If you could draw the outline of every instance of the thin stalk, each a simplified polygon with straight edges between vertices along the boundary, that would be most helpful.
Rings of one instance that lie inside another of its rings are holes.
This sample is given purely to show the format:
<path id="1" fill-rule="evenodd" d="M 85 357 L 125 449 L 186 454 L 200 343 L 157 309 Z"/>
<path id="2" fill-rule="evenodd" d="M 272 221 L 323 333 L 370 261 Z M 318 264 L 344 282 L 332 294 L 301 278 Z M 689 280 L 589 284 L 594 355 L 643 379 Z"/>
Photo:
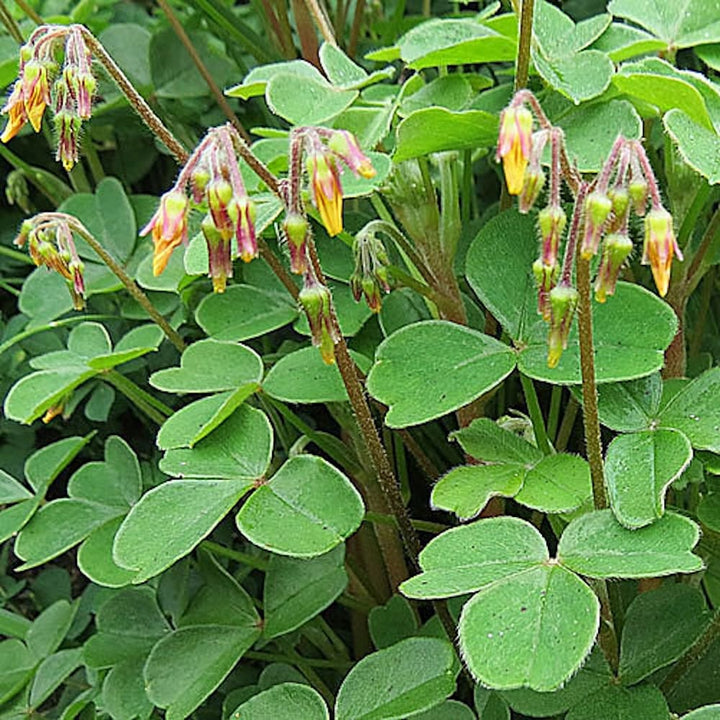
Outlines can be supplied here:
<path id="1" fill-rule="evenodd" d="M 0 21 L 7 29 L 11 37 L 20 45 L 24 44 L 24 39 L 19 27 L 4 3 L 5 2 L 0 1 Z"/>
<path id="2" fill-rule="evenodd" d="M 683 252 L 697 224 L 701 213 L 704 208 L 711 193 L 711 187 L 708 183 L 703 181 L 686 213 L 677 235 L 677 243 Z"/>
<path id="3" fill-rule="evenodd" d="M 556 438 L 559 419 L 560 408 L 562 397 L 562 386 L 558 385 L 552 385 L 551 398 L 547 424 L 547 431 L 550 441 L 553 442 Z"/>
<path id="4" fill-rule="evenodd" d="M 126 397 L 135 407 L 146 415 L 151 420 L 160 426 L 164 423 L 168 416 L 155 407 L 154 403 L 150 401 L 151 396 L 122 374 L 114 370 L 107 370 L 100 376 Z"/>
<path id="5" fill-rule="evenodd" d="M 305 0 L 305 4 L 317 27 L 323 37 L 324 41 L 333 46 L 337 46 L 337 41 L 333 29 L 325 12 L 317 0 Z"/>
<path id="6" fill-rule="evenodd" d="M 547 432 L 536 390 L 533 381 L 523 373 L 520 373 L 520 379 L 533 428 L 538 448 L 546 455 L 553 454 L 553 449 L 549 441 Z"/>
<path id="7" fill-rule="evenodd" d="M 235 561 L 250 568 L 266 572 L 268 567 L 268 559 L 235 549 L 229 548 L 209 540 L 203 540 L 200 547 L 206 549 L 214 555 L 224 557 Z"/>
<path id="8" fill-rule="evenodd" d="M 461 219 L 462 226 L 465 228 L 470 221 L 473 206 L 473 202 L 475 198 L 472 165 L 472 150 L 466 150 L 463 152 L 462 175 Z"/>
<path id="9" fill-rule="evenodd" d="M 82 144 L 82 154 L 90 170 L 94 183 L 97 184 L 105 177 L 105 173 L 101 163 L 96 149 L 91 139 L 88 134 Z"/>
<path id="10" fill-rule="evenodd" d="M 695 289 L 702 276 L 702 268 L 706 254 L 713 241 L 720 230 L 720 207 L 718 207 L 713 214 L 704 234 L 700 244 L 687 271 L 684 290 L 687 297 Z"/>
<path id="11" fill-rule="evenodd" d="M 278 662 L 293 665 L 299 662 L 297 657 L 263 651 L 249 651 L 244 654 L 245 658 L 252 660 L 257 660 L 269 662 Z M 310 658 L 303 657 L 301 662 L 310 667 L 329 669 L 338 669 L 344 671 L 349 670 L 354 663 L 353 661 L 333 660 Z"/>
<path id="12" fill-rule="evenodd" d="M 451 262 L 455 255 L 462 227 L 460 211 L 460 203 L 457 173 L 457 153 L 443 153 L 437 156 L 439 173 L 441 206 L 439 233 L 440 246 L 443 258 L 447 262 Z"/>
<path id="13" fill-rule="evenodd" d="M 449 529 L 450 526 L 440 523 L 429 521 L 411 519 L 412 526 L 419 531 L 437 535 Z M 392 525 L 398 528 L 397 519 L 393 516 L 375 512 L 366 512 L 365 517 L 365 521 L 375 524 Z"/>
<path id="14" fill-rule="evenodd" d="M 297 53 L 295 48 L 287 8 L 287 4 L 285 0 L 274 0 L 274 4 L 276 11 L 276 16 L 280 30 L 280 36 L 285 56 L 289 59 L 295 58 Z"/>
<path id="15" fill-rule="evenodd" d="M 186 346 L 182 338 L 152 303 L 147 296 L 127 273 L 124 269 L 102 246 L 94 237 L 80 222 L 73 218 L 71 226 L 88 244 L 122 283 L 129 293 L 148 314 L 153 321 L 159 326 L 167 338 L 181 354 L 185 350 Z"/>
<path id="16" fill-rule="evenodd" d="M 304 0 L 291 0 L 291 5 L 300 42 L 302 54 L 303 58 L 317 67 L 320 67 L 318 51 L 318 43 L 312 18 L 305 4 Z"/>
<path id="17" fill-rule="evenodd" d="M 178 19 L 167 0 L 157 0 L 158 4 L 162 9 L 175 33 L 185 49 L 205 82 L 218 105 L 233 126 L 247 142 L 251 139 L 237 116 L 230 106 L 226 98 L 215 82 L 213 78 Z"/>
<path id="18" fill-rule="evenodd" d="M 39 25 L 42 25 L 44 21 L 40 15 L 24 0 L 14 0 L 17 6 L 34 22 Z"/>
<path id="19" fill-rule="evenodd" d="M 710 309 L 713 291 L 715 284 L 715 268 L 713 267 L 704 275 L 700 305 L 700 310 L 696 319 L 689 350 L 689 357 L 694 358 L 699 354 L 702 344 L 705 326 Z"/>
<path id="20" fill-rule="evenodd" d="M 677 662 L 663 682 L 660 687 L 664 694 L 667 695 L 681 679 L 685 676 L 689 669 L 703 658 L 712 645 L 720 636 L 720 610 L 717 609 L 711 621 L 703 633 L 696 641 Z"/>
<path id="21" fill-rule="evenodd" d="M 604 483 L 603 461 L 598 406 L 598 399 L 595 378 L 595 369 L 592 318 L 590 270 L 590 263 L 578 255 L 577 264 L 578 310 L 578 321 L 583 403 L 583 415 L 587 453 L 591 474 L 594 506 L 596 510 L 608 507 Z"/>
<path id="22" fill-rule="evenodd" d="M 102 45 L 86 27 L 80 26 L 84 38 L 92 53 L 104 67 L 146 125 L 165 145 L 181 166 L 188 160 L 188 152 L 177 140 L 125 76 L 122 71 Z"/>
<path id="23" fill-rule="evenodd" d="M 356 55 L 360 32 L 362 25 L 365 8 L 365 4 L 366 0 L 356 0 L 356 3 L 348 46 L 348 55 L 352 58 Z"/>
<path id="24" fill-rule="evenodd" d="M 563 418 L 559 428 L 555 445 L 557 451 L 561 452 L 566 449 L 573 429 L 579 408 L 579 404 L 572 394 L 568 401 Z"/>
<path id="25" fill-rule="evenodd" d="M 31 258 L 24 253 L 9 247 L 0 244 L 0 256 L 5 256 L 15 261 L 34 266 L 35 264 Z"/>

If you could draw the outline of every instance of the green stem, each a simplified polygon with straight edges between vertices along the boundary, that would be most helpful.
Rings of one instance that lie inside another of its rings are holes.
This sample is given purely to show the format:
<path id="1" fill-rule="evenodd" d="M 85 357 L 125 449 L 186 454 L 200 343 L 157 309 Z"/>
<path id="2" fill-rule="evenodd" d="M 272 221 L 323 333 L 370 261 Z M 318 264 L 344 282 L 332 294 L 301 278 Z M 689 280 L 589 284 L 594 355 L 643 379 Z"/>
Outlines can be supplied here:
<path id="1" fill-rule="evenodd" d="M 549 441 L 546 428 L 534 383 L 531 379 L 521 372 L 520 377 L 521 384 L 524 392 L 528 411 L 532 424 L 538 448 L 546 455 L 553 454 L 553 449 Z"/>
<path id="2" fill-rule="evenodd" d="M 323 37 L 324 41 L 333 46 L 337 46 L 337 41 L 335 37 L 333 29 L 323 9 L 320 5 L 317 0 L 305 0 L 305 4 L 317 27 Z"/>
<path id="3" fill-rule="evenodd" d="M 301 662 L 310 667 L 333 669 L 338 669 L 345 672 L 353 666 L 354 661 L 337 661 L 304 657 L 299 660 L 298 657 L 263 651 L 248 651 L 243 656 L 244 658 L 269 662 L 278 662 L 291 665 L 297 664 Z"/>
<path id="4" fill-rule="evenodd" d="M 348 54 L 352 59 L 356 54 L 360 33 L 362 26 L 366 0 L 356 0 L 356 5 L 353 18 L 348 46 Z"/>
<path id="5" fill-rule="evenodd" d="M 0 244 L 0 255 L 4 256 L 21 263 L 32 265 L 34 266 L 35 264 L 29 256 L 24 253 Z"/>
<path id="6" fill-rule="evenodd" d="M 186 346 L 182 338 L 152 303 L 147 296 L 129 276 L 122 267 L 102 246 L 86 228 L 75 218 L 68 216 L 70 225 L 88 244 L 123 284 L 129 293 L 148 314 L 153 321 L 159 326 L 167 338 L 181 354 L 185 350 Z"/>
<path id="7" fill-rule="evenodd" d="M 162 141 L 181 166 L 188 160 L 188 152 L 177 140 L 134 87 L 102 45 L 87 28 L 80 26 L 85 40 L 92 53 L 103 66 L 123 93 L 131 105 L 151 131 Z"/>
<path id="8" fill-rule="evenodd" d="M 552 385 L 550 406 L 547 425 L 547 430 L 548 436 L 551 442 L 555 440 L 557 432 L 562 395 L 562 385 Z"/>
<path id="9" fill-rule="evenodd" d="M 90 136 L 89 135 L 85 137 L 82 146 L 82 150 L 83 156 L 89 167 L 94 183 L 97 184 L 105 177 L 104 169 L 100 161 L 99 156 Z"/>
<path id="10" fill-rule="evenodd" d="M 172 28 L 208 87 L 216 102 L 230 122 L 242 136 L 244 140 L 249 141 L 249 136 L 242 124 L 213 78 L 189 37 L 167 0 L 156 0 L 167 18 Z"/>
<path id="11" fill-rule="evenodd" d="M 573 395 L 571 395 L 566 406 L 562 421 L 559 428 L 555 445 L 557 451 L 561 452 L 566 449 L 573 429 L 579 408 L 579 404 Z"/>
<path id="12" fill-rule="evenodd" d="M 157 407 L 158 401 L 147 393 L 126 377 L 117 371 L 111 369 L 103 373 L 101 377 L 123 394 L 136 407 L 155 423 L 161 426 L 172 412 L 169 408 L 166 408 L 168 412 L 163 414 Z"/>
<path id="13" fill-rule="evenodd" d="M 700 214 L 705 206 L 711 191 L 711 186 L 703 180 L 702 184 L 697 191 L 693 201 L 687 211 L 677 235 L 677 241 L 680 248 L 684 251 L 691 236 L 697 224 Z"/>
<path id="14" fill-rule="evenodd" d="M 458 158 L 457 153 L 441 153 L 436 156 L 439 170 L 441 208 L 439 231 L 440 245 L 443 257 L 446 262 L 452 262 L 455 255 L 460 236 L 462 226 L 460 212 L 460 202 L 457 172 Z"/>
<path id="15" fill-rule="evenodd" d="M 19 27 L 11 14 L 5 5 L 4 2 L 0 1 L 0 21 L 7 29 L 11 37 L 20 45 L 21 45 L 25 42 Z"/>
<path id="16" fill-rule="evenodd" d="M 472 208 L 475 197 L 472 166 L 472 150 L 466 150 L 463 152 L 462 177 L 461 219 L 462 226 L 466 228 L 470 221 Z"/>
<path id="17" fill-rule="evenodd" d="M 266 572 L 268 567 L 268 559 L 241 551 L 229 548 L 209 540 L 205 540 L 201 542 L 201 547 L 206 549 L 214 555 L 224 557 L 235 561 L 250 568 Z"/>
<path id="18" fill-rule="evenodd" d="M 41 16 L 24 0 L 14 0 L 18 7 L 34 22 L 39 25 L 43 24 L 43 20 Z"/>
<path id="19" fill-rule="evenodd" d="M 534 8 L 534 0 L 522 0 L 516 68 L 514 84 L 514 89 L 516 92 L 521 89 L 527 87 L 531 54 Z"/>

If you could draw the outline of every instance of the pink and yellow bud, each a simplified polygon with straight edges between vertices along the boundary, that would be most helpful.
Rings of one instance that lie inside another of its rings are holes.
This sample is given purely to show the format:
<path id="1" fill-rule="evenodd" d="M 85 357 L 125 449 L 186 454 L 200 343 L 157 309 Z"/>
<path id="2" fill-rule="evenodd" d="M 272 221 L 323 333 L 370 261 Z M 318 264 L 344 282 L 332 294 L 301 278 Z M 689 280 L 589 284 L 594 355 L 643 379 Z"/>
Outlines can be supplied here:
<path id="1" fill-rule="evenodd" d="M 673 219 L 669 212 L 661 206 L 650 210 L 645 217 L 645 233 L 642 262 L 644 264 L 650 264 L 654 280 L 659 293 L 663 297 L 667 294 L 673 257 L 677 254 L 678 260 L 683 260 L 682 253 L 677 243 L 673 227 Z"/>
<path id="2" fill-rule="evenodd" d="M 255 222 L 256 212 L 255 205 L 248 197 L 241 197 L 237 201 L 238 216 L 236 234 L 238 254 L 244 262 L 249 262 L 258 256 L 258 248 L 255 227 Z"/>
<path id="3" fill-rule="evenodd" d="M 362 151 L 353 134 L 344 130 L 337 130 L 332 132 L 327 144 L 328 148 L 340 158 L 353 173 L 366 179 L 371 179 L 377 174 L 370 160 Z"/>
<path id="4" fill-rule="evenodd" d="M 594 256 L 597 252 L 604 227 L 612 209 L 612 203 L 610 199 L 606 194 L 596 191 L 589 194 L 585 201 L 585 216 L 584 235 L 580 251 L 582 258 L 587 260 Z"/>
<path id="5" fill-rule="evenodd" d="M 527 214 L 532 208 L 540 194 L 545 184 L 546 179 L 545 174 L 539 164 L 535 167 L 531 164 L 526 168 L 522 189 L 518 199 L 518 209 L 521 214 Z"/>
<path id="6" fill-rule="evenodd" d="M 308 222 L 302 214 L 294 212 L 289 212 L 286 217 L 283 223 L 283 234 L 287 241 L 290 257 L 290 268 L 292 273 L 299 274 L 305 273 L 308 267 L 307 246 L 307 234 L 309 229 Z"/>
<path id="7" fill-rule="evenodd" d="M 649 192 L 649 186 L 646 180 L 641 176 L 637 176 L 630 180 L 628 188 L 629 198 L 633 205 L 633 209 L 638 216 L 645 216 L 647 203 Z"/>
<path id="8" fill-rule="evenodd" d="M 557 263 L 559 245 L 567 223 L 567 217 L 565 211 L 559 206 L 549 205 L 538 213 L 538 226 L 541 238 L 542 249 L 541 252 L 541 259 L 543 264 L 554 267 Z"/>
<path id="9" fill-rule="evenodd" d="M 78 160 L 78 143 L 81 124 L 81 119 L 64 110 L 60 110 L 54 117 L 54 122 L 58 138 L 56 154 L 56 160 L 61 162 L 66 171 L 70 171 Z"/>
<path id="10" fill-rule="evenodd" d="M 208 251 L 209 267 L 209 276 L 212 280 L 214 293 L 225 293 L 227 277 L 232 277 L 233 271 L 231 253 L 231 240 L 218 230 L 212 217 L 208 214 L 201 224 L 201 229 L 205 238 Z"/>
<path id="11" fill-rule="evenodd" d="M 343 230 L 342 215 L 342 189 L 338 171 L 333 158 L 322 152 L 312 152 L 307 159 L 307 165 L 313 202 L 319 212 L 324 226 L 331 237 L 338 235 Z"/>
<path id="12" fill-rule="evenodd" d="M 627 235 L 613 233 L 604 239 L 602 256 L 595 283 L 595 298 L 599 303 L 604 303 L 609 295 L 614 294 L 619 275 L 623 265 L 633 250 L 633 243 Z"/>
<path id="13" fill-rule="evenodd" d="M 209 211 L 216 228 L 226 239 L 230 239 L 236 232 L 239 215 L 239 210 L 235 201 L 232 185 L 227 180 L 221 179 L 211 180 L 207 187 L 206 194 Z"/>
<path id="14" fill-rule="evenodd" d="M 567 344 L 578 300 L 578 293 L 576 289 L 562 283 L 551 290 L 549 299 L 551 310 L 551 319 L 548 340 L 548 367 L 552 368 L 556 367 Z"/>
<path id="15" fill-rule="evenodd" d="M 153 273 L 156 277 L 162 273 L 166 266 L 174 249 L 182 243 L 187 243 L 187 217 L 189 206 L 189 202 L 185 194 L 177 190 L 171 190 L 162 196 L 159 209 L 141 232 L 143 236 L 152 231 L 152 237 L 154 245 L 153 268 Z"/>
<path id="16" fill-rule="evenodd" d="M 497 161 L 502 159 L 504 172 L 508 190 L 511 195 L 519 195 L 523 187 L 526 169 L 531 151 L 533 118 L 531 112 L 523 105 L 508 107 L 502 112 L 500 122 L 500 130 L 496 156 Z"/>
<path id="17" fill-rule="evenodd" d="M 319 348 L 322 358 L 326 364 L 333 364 L 335 359 L 334 349 L 336 338 L 331 316 L 331 297 L 329 289 L 306 276 L 306 282 L 298 297 L 307 317 L 311 332 L 313 345 Z"/>
<path id="18" fill-rule="evenodd" d="M 559 273 L 559 267 L 557 264 L 551 265 L 545 264 L 540 257 L 534 263 L 532 268 L 535 279 L 538 292 L 538 312 L 545 322 L 550 322 L 551 318 L 550 293 L 556 284 Z"/>

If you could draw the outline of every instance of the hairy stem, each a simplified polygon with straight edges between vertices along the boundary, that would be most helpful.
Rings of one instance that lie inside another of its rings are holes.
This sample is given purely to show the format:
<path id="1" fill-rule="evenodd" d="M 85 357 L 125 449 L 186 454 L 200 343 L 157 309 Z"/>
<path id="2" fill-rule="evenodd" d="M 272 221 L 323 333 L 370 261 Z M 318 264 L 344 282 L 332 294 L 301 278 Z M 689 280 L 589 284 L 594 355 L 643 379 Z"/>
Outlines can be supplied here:
<path id="1" fill-rule="evenodd" d="M 305 0 L 305 4 L 325 42 L 337 47 L 337 42 L 331 25 L 324 10 L 320 5 L 319 0 Z"/>

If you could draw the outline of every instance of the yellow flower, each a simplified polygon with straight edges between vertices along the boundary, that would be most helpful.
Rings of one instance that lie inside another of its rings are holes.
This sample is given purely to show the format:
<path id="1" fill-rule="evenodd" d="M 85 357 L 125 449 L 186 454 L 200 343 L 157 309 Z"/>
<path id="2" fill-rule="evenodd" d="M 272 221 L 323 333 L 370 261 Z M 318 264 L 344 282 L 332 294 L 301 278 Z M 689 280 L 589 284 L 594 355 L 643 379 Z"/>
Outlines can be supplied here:
<path id="1" fill-rule="evenodd" d="M 187 213 L 189 204 L 186 196 L 178 191 L 170 191 L 162 196 L 159 208 L 150 221 L 141 232 L 141 235 L 145 235 L 151 231 L 154 244 L 153 267 L 153 274 L 156 276 L 161 274 L 165 268 L 174 249 L 182 243 L 187 241 Z"/>
<path id="2" fill-rule="evenodd" d="M 498 162 L 501 158 L 509 194 L 518 195 L 522 192 L 526 170 L 532 145 L 532 134 L 533 116 L 525 106 L 511 107 L 505 109 L 501 116 L 499 137 L 496 155 Z"/>
<path id="3" fill-rule="evenodd" d="M 342 190 L 338 170 L 333 159 L 322 152 L 314 152 L 308 156 L 307 162 L 313 201 L 320 214 L 323 223 L 328 233 L 331 237 L 339 234 L 343 230 L 342 213 Z"/>
<path id="4" fill-rule="evenodd" d="M 673 219 L 669 212 L 662 207 L 652 208 L 645 218 L 645 234 L 642 263 L 650 265 L 658 292 L 663 297 L 667 294 L 670 278 L 670 273 L 673 258 L 676 254 L 679 260 L 683 260 L 682 254 L 677 244 L 673 227 Z"/>

